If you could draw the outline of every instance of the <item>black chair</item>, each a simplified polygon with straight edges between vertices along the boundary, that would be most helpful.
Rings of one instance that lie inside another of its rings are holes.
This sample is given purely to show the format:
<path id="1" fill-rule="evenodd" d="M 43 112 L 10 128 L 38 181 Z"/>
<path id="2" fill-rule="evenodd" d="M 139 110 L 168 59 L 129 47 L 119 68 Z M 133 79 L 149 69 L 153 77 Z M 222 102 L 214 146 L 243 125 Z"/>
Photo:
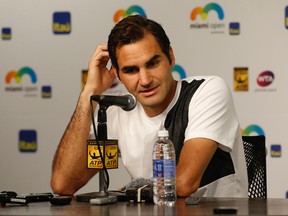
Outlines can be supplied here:
<path id="1" fill-rule="evenodd" d="M 264 135 L 261 135 L 257 136 L 242 136 L 243 143 L 248 174 L 248 197 L 251 198 L 267 198 L 267 192 L 266 169 L 266 156 L 265 137 Z"/>

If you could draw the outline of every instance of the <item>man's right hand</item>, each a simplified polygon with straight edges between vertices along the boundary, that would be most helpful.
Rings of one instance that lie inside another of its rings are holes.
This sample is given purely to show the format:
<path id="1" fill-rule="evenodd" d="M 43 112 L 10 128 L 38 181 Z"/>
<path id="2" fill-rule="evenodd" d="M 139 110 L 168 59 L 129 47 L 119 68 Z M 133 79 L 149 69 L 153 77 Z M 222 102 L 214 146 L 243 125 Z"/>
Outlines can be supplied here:
<path id="1" fill-rule="evenodd" d="M 116 69 L 111 66 L 110 70 L 106 67 L 110 59 L 107 46 L 107 42 L 102 44 L 98 45 L 89 62 L 89 67 L 87 80 L 84 89 L 86 91 L 92 92 L 92 94 L 101 94 L 108 89 L 109 89 L 112 84 L 114 79 L 115 79 L 115 75 L 113 71 Z"/>

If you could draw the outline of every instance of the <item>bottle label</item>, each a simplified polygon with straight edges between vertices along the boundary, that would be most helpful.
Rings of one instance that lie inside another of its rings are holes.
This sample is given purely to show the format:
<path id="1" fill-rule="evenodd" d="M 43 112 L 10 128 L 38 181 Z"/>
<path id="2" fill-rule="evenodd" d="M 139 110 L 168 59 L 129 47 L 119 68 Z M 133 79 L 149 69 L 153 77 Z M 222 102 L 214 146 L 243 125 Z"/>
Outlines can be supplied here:
<path id="1" fill-rule="evenodd" d="M 175 173 L 176 168 L 175 164 L 175 160 L 153 160 L 153 177 L 160 177 L 171 178 L 176 176 L 176 171 Z"/>

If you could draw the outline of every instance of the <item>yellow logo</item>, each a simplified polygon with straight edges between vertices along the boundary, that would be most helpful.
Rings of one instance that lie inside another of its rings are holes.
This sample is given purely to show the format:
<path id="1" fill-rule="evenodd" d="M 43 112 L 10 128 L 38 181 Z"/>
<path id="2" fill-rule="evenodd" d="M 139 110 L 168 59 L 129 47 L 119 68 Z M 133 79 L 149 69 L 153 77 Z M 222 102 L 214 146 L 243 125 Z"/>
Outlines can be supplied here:
<path id="1" fill-rule="evenodd" d="M 100 149 L 100 151 L 96 142 L 96 140 L 87 140 L 87 167 L 93 169 L 103 169 L 103 162 L 100 155 L 101 150 L 102 156 L 103 157 L 104 157 L 106 169 L 114 169 L 118 168 L 118 140 L 108 140 L 104 142 L 105 141 L 99 141 Z"/>
<path id="2" fill-rule="evenodd" d="M 248 91 L 249 82 L 248 69 L 247 67 L 236 67 L 238 68 L 234 68 L 234 91 Z"/>

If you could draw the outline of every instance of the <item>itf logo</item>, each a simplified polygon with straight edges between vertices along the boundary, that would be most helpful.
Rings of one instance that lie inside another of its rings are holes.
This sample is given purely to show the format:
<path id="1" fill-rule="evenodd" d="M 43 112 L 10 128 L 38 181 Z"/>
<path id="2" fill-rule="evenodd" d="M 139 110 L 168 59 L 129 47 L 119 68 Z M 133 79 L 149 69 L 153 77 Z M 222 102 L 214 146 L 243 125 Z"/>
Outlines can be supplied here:
<path id="1" fill-rule="evenodd" d="M 20 130 L 19 135 L 19 151 L 22 152 L 36 152 L 37 148 L 37 132 L 34 130 Z"/>
<path id="2" fill-rule="evenodd" d="M 70 12 L 55 12 L 53 15 L 53 33 L 56 34 L 70 34 L 71 30 L 71 17 Z"/>
<path id="3" fill-rule="evenodd" d="M 11 40 L 12 36 L 12 33 L 11 28 L 2 28 L 2 40 Z"/>
<path id="4" fill-rule="evenodd" d="M 116 12 L 114 15 L 114 19 L 113 19 L 115 23 L 119 22 L 122 19 L 130 15 L 135 14 L 136 14 L 146 17 L 146 15 L 145 11 L 142 9 L 143 8 L 137 5 L 134 5 L 130 7 L 127 10 L 121 9 L 117 11 Z"/>
<path id="5" fill-rule="evenodd" d="M 13 70 L 7 73 L 5 81 L 6 81 L 6 84 L 10 84 L 12 80 L 15 80 L 16 84 L 17 84 L 21 83 L 22 79 L 22 78 L 24 75 L 28 75 L 31 79 L 31 81 L 34 85 L 37 81 L 37 77 L 35 72 L 29 67 L 24 67 L 19 70 L 20 71 L 15 71 Z"/>
<path id="6" fill-rule="evenodd" d="M 179 65 L 175 64 L 173 68 L 172 67 L 172 71 L 173 77 L 177 80 L 178 80 L 186 78 L 186 74 L 183 68 Z"/>
<path id="7" fill-rule="evenodd" d="M 264 135 L 265 137 L 265 134 L 263 130 L 260 126 L 256 125 L 248 125 L 250 126 L 246 127 L 246 129 L 242 131 L 242 135 L 245 136 L 249 136 L 250 134 L 250 136 L 254 134 L 259 135 Z"/>

